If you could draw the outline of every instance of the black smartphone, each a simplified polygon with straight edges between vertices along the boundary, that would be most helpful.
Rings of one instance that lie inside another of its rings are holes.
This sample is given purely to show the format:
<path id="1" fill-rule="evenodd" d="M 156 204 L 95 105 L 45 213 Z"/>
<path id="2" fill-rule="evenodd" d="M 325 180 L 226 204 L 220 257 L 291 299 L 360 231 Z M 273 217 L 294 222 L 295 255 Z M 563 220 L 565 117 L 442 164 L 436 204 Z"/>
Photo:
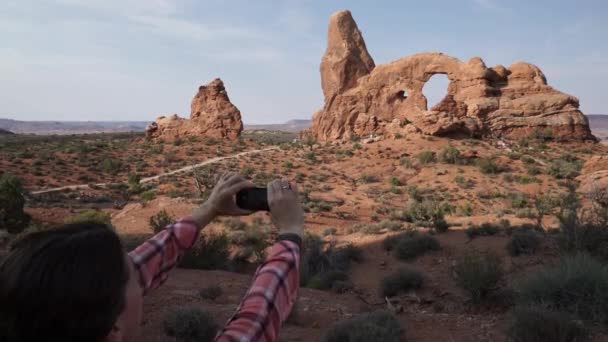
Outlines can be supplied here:
<path id="1" fill-rule="evenodd" d="M 268 200 L 267 188 L 248 188 L 242 190 L 238 192 L 236 196 L 236 200 L 237 206 L 243 209 L 255 211 L 270 211 Z"/>

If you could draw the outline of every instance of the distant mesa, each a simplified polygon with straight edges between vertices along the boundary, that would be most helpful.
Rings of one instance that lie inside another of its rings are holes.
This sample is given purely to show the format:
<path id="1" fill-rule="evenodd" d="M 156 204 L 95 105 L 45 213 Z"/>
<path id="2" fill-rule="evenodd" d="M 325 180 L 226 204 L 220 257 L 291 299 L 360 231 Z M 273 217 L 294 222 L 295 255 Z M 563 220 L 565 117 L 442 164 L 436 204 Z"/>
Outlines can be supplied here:
<path id="1" fill-rule="evenodd" d="M 344 10 L 331 15 L 329 23 L 327 47 L 321 62 L 320 71 L 325 102 L 323 108 L 314 114 L 311 128 L 303 133 L 323 141 L 346 140 L 356 136 L 405 134 L 416 132 L 439 136 L 470 136 L 477 137 L 500 136 L 515 138 L 528 135 L 536 130 L 550 135 L 557 140 L 597 140 L 591 133 L 587 119 L 579 109 L 579 100 L 575 97 L 556 90 L 548 85 L 545 76 L 539 68 L 526 62 L 517 62 L 508 67 L 499 65 L 488 68 L 481 58 L 476 57 L 464 62 L 444 54 L 435 52 L 417 54 L 399 59 L 390 63 L 376 66 L 367 49 L 362 35 L 349 11 Z M 434 74 L 445 74 L 450 81 L 445 97 L 434 107 L 428 109 L 427 100 L 422 91 L 425 84 Z"/>
<path id="2" fill-rule="evenodd" d="M 13 135 L 16 134 L 12 132 L 7 130 L 3 129 L 0 128 L 0 135 Z"/>
<path id="3" fill-rule="evenodd" d="M 176 114 L 169 116 L 162 116 L 157 119 L 146 128 L 146 133 L 149 138 L 161 138 L 171 140 L 191 136 L 201 136 L 210 138 L 227 139 L 233 140 L 239 137 L 243 129 L 240 110 L 234 105 L 230 101 L 224 85 L 221 79 L 217 78 L 208 84 L 200 87 L 197 93 L 192 100 L 190 119 L 181 118 Z"/>

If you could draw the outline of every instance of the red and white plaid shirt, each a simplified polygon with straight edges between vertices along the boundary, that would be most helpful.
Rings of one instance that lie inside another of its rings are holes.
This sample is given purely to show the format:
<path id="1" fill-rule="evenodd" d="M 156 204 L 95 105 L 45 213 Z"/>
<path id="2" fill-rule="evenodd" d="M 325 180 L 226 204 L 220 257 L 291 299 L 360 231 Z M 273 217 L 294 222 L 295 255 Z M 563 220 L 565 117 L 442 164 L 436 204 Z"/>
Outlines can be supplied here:
<path id="1" fill-rule="evenodd" d="M 251 286 L 242 300 L 236 312 L 223 329 L 216 337 L 216 341 L 277 341 L 280 325 L 286 320 L 292 309 L 299 289 L 299 273 L 300 249 L 298 245 L 291 241 L 284 240 L 277 242 L 269 248 L 267 259 L 256 271 Z M 192 247 L 198 238 L 199 230 L 192 218 L 185 218 L 172 225 L 135 249 L 129 255 L 139 275 L 141 284 L 145 294 L 161 285 L 168 277 L 168 272 L 177 266 L 178 261 L 185 251 Z"/>

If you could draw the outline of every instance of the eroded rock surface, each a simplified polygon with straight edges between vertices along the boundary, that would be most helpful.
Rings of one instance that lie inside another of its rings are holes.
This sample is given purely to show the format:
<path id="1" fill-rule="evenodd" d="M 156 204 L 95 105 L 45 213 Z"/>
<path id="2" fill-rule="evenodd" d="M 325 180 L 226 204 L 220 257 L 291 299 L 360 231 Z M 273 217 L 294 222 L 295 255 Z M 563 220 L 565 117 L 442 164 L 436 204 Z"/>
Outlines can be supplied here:
<path id="1" fill-rule="evenodd" d="M 192 100 L 190 119 L 181 118 L 176 114 L 169 116 L 162 116 L 157 119 L 146 128 L 147 136 L 151 138 L 160 138 L 175 139 L 190 136 L 200 136 L 209 138 L 230 139 L 237 139 L 240 135 L 243 129 L 243 125 L 239 109 L 231 103 L 228 96 L 223 82 L 218 78 L 206 85 L 200 87 L 197 93 Z"/>
<path id="2" fill-rule="evenodd" d="M 340 11 L 331 16 L 328 31 L 328 44 L 321 63 L 322 86 L 325 97 L 324 107 L 313 116 L 312 128 L 302 134 L 312 135 L 320 141 L 343 140 L 375 134 L 394 135 L 417 131 L 430 135 L 499 136 L 515 138 L 528 135 L 536 130 L 559 140 L 595 140 L 590 131 L 587 119 L 579 109 L 579 102 L 577 98 L 554 89 L 548 85 L 545 76 L 539 68 L 529 63 L 517 62 L 507 68 L 500 65 L 488 68 L 481 58 L 473 58 L 465 62 L 441 53 L 422 53 L 402 58 L 387 64 L 375 66 L 374 61 L 367 51 L 363 37 L 349 11 Z M 434 74 L 445 74 L 450 81 L 446 96 L 434 107 L 428 108 L 426 99 L 422 92 L 423 86 Z"/>

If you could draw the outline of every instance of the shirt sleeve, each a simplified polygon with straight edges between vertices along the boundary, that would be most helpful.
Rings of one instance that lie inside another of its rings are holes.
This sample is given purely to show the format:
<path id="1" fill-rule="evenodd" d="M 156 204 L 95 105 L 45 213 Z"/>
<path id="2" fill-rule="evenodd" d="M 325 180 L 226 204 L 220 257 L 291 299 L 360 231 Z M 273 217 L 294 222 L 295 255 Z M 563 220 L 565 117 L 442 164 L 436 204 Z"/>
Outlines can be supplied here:
<path id="1" fill-rule="evenodd" d="M 236 312 L 216 338 L 219 342 L 236 341 L 242 342 L 249 341 L 277 341 L 279 329 L 290 313 L 297 297 L 299 285 L 300 247 L 292 241 L 283 240 L 275 243 L 271 248 L 267 259 L 257 270 L 254 276 L 252 284 L 242 300 Z"/>
<path id="2" fill-rule="evenodd" d="M 187 250 L 193 246 L 196 241 L 199 234 L 199 230 L 192 218 L 186 217 L 167 227 L 128 254 L 133 263 L 134 267 L 138 274 L 140 283 L 145 294 L 161 285 L 167 279 L 169 271 L 175 268 L 179 259 Z"/>

